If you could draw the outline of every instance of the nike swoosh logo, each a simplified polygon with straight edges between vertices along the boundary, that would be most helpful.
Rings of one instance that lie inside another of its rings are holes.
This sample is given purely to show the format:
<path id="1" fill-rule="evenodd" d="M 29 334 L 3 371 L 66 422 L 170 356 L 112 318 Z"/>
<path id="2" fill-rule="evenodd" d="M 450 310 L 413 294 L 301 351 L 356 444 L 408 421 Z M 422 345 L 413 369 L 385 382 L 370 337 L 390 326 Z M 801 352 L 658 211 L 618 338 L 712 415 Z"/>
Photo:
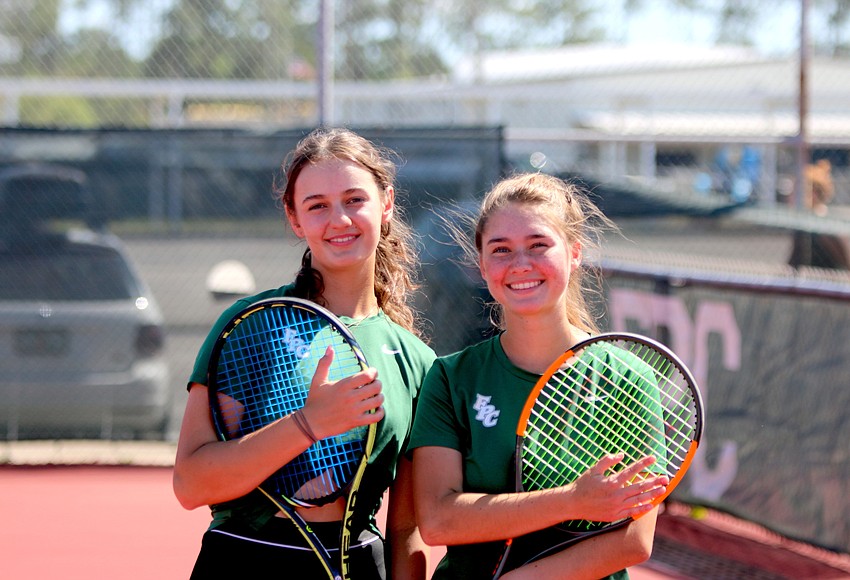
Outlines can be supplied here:
<path id="1" fill-rule="evenodd" d="M 381 348 L 382 352 L 385 354 L 390 355 L 394 355 L 398 354 L 402 351 L 400 350 L 394 350 L 390 348 L 387 344 L 383 344 Z"/>

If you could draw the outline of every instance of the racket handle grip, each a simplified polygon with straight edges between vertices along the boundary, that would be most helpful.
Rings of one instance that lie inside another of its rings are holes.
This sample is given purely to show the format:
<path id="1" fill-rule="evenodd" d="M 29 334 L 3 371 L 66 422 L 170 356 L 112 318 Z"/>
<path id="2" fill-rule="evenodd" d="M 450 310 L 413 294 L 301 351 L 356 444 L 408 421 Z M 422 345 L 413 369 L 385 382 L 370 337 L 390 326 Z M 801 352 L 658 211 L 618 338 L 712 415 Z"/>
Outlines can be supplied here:
<path id="1" fill-rule="evenodd" d="M 508 554 L 510 550 L 512 543 L 512 539 L 508 539 L 502 554 L 498 562 L 495 570 L 492 577 L 492 580 L 497 580 L 500 576 L 507 561 Z"/>

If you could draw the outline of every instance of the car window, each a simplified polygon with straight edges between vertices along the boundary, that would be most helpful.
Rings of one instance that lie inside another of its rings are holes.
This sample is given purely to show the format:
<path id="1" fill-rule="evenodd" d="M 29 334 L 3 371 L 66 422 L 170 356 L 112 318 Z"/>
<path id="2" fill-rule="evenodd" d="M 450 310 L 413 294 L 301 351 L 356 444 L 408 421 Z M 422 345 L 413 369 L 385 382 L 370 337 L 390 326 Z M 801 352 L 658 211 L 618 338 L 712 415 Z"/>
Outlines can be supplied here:
<path id="1" fill-rule="evenodd" d="M 26 300 L 89 301 L 129 299 L 138 296 L 138 289 L 133 277 L 120 254 L 111 249 L 92 246 L 74 246 L 68 245 L 47 251 L 43 248 L 17 252 L 5 252 L 0 255 L 0 300 L 22 301 Z"/>

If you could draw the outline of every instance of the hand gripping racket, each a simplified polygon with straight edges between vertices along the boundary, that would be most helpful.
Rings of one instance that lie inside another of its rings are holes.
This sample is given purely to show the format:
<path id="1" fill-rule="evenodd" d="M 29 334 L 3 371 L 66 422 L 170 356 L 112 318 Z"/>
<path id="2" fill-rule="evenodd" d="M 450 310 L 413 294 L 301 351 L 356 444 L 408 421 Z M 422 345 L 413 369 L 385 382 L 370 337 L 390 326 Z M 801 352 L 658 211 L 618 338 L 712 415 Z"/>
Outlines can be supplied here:
<path id="1" fill-rule="evenodd" d="M 209 365 L 208 389 L 214 426 L 221 440 L 237 439 L 255 431 L 303 407 L 319 360 L 330 345 L 335 352 L 328 379 L 335 381 L 352 375 L 366 368 L 367 364 L 358 344 L 344 324 L 329 311 L 309 301 L 295 298 L 278 298 L 256 302 L 235 315 L 224 328 L 215 343 Z M 357 490 L 374 443 L 376 428 L 375 423 L 318 441 L 263 482 L 258 489 L 292 520 L 322 563 L 331 579 L 349 578 L 349 551 Z M 339 560 L 335 562 L 309 525 L 296 511 L 296 507 L 308 508 L 328 504 L 347 492 L 348 496 L 341 531 Z"/>
<path id="2" fill-rule="evenodd" d="M 665 475 L 670 479 L 665 494 L 652 501 L 657 506 L 671 493 L 682 479 L 696 452 L 703 429 L 704 415 L 701 396 L 692 374 L 673 352 L 660 343 L 639 335 L 623 333 L 605 333 L 580 342 L 554 361 L 536 384 L 527 400 L 518 422 L 515 461 L 516 491 L 530 491 L 553 488 L 571 483 L 607 454 L 625 453 L 620 468 L 652 454 L 657 461 L 647 469 L 654 474 Z M 587 538 L 622 527 L 635 519 L 627 518 L 616 522 L 568 521 L 545 530 L 507 541 L 494 573 L 495 579 L 506 569 L 512 569 L 555 553 Z"/>

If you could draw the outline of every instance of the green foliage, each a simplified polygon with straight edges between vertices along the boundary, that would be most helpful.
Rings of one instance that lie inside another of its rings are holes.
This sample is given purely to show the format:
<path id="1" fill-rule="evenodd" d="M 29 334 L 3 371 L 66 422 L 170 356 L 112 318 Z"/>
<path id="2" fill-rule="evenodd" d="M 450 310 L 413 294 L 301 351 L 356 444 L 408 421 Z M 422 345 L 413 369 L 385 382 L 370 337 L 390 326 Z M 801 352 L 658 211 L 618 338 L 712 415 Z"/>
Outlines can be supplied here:
<path id="1" fill-rule="evenodd" d="M 73 124 L 80 127 L 95 127 L 101 124 L 95 104 L 85 99 L 70 97 L 23 97 L 19 104 L 20 125 L 25 126 L 48 127 L 66 127 L 70 119 L 73 119 Z"/>
<path id="2" fill-rule="evenodd" d="M 601 10 L 596 2 L 589 0 L 542 0 L 518 2 L 510 0 L 494 0 L 487 2 L 462 2 L 440 1 L 433 5 L 445 27 L 447 37 L 457 50 L 468 54 L 488 50 L 504 50 L 508 49 L 557 46 L 603 39 L 606 33 L 595 22 Z"/>
<path id="3" fill-rule="evenodd" d="M 152 3 L 146 0 L 0 0 L 0 75 L 10 77 L 79 78 L 241 79 L 315 81 L 317 76 L 317 43 L 321 0 L 176 0 Z M 334 78 L 344 81 L 375 81 L 412 79 L 447 75 L 458 57 L 474 57 L 486 51 L 551 47 L 606 39 L 609 24 L 598 2 L 582 0 L 326 0 L 333 5 L 334 33 Z M 800 0 L 663 0 L 668 8 L 716 18 L 717 42 L 751 43 L 760 24 L 770 16 L 771 5 L 796 6 Z M 114 101 L 107 109 L 100 98 L 89 104 L 82 99 L 29 100 L 20 107 L 22 122 L 65 119 L 66 125 L 133 124 L 146 117 L 141 103 Z M 850 21 L 850 0 L 811 0 L 812 22 L 827 34 L 812 35 L 815 50 L 840 55 L 850 52 L 847 34 Z M 618 0 L 626 15 L 650 7 L 648 0 Z"/>
<path id="4" fill-rule="evenodd" d="M 140 100 L 120 99 L 90 99 L 79 97 L 24 97 L 19 104 L 19 122 L 23 126 L 64 128 L 70 126 L 81 128 L 122 127 L 144 127 L 148 125 L 149 112 L 146 103 Z"/>
<path id="5" fill-rule="evenodd" d="M 270 0 L 181 0 L 165 15 L 162 32 L 144 66 L 146 76 L 164 78 L 280 79 L 289 77 L 294 64 L 312 57 L 312 35 L 316 23 L 301 20 L 297 2 L 274 2 Z"/>

